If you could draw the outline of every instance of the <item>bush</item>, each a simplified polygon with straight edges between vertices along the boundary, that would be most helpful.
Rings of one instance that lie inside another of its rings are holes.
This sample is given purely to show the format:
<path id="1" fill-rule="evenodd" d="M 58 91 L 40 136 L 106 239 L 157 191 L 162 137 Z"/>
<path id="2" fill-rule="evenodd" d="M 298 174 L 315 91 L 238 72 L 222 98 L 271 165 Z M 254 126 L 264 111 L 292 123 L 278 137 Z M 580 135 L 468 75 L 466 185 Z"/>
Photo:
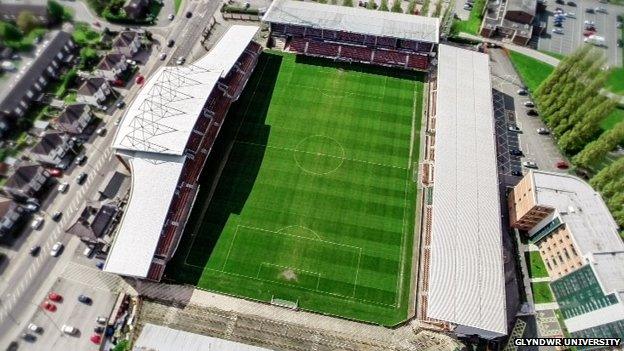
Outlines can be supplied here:
<path id="1" fill-rule="evenodd" d="M 8 22 L 0 21 L 0 39 L 2 39 L 6 41 L 18 41 L 22 39 L 23 37 L 23 33 L 14 25 Z"/>
<path id="2" fill-rule="evenodd" d="M 94 49 L 88 48 L 82 48 L 80 51 L 80 68 L 84 70 L 91 70 L 88 68 L 92 68 L 96 64 L 99 59 L 99 57 L 97 53 Z"/>
<path id="3" fill-rule="evenodd" d="M 66 73 L 62 78 L 62 81 L 59 87 L 55 93 L 56 98 L 62 98 L 65 94 L 66 92 L 68 87 L 72 84 L 73 84 L 77 76 L 77 72 L 76 69 L 72 69 Z"/>
<path id="4" fill-rule="evenodd" d="M 254 8 L 247 8 L 238 6 L 224 5 L 221 10 L 221 12 L 226 13 L 233 13 L 244 14 L 255 15 L 259 15 L 259 10 Z"/>

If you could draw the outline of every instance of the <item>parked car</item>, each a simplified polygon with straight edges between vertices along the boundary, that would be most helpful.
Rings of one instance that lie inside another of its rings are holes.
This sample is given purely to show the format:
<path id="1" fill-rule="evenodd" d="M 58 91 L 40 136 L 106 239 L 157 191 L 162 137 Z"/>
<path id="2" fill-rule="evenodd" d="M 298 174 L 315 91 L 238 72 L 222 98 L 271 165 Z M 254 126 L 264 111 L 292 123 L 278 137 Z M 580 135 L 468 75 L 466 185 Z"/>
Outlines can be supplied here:
<path id="1" fill-rule="evenodd" d="M 550 134 L 550 130 L 546 128 L 541 127 L 543 128 L 537 128 L 537 133 L 541 135 L 546 135 Z"/>
<path id="2" fill-rule="evenodd" d="M 187 19 L 192 17 L 192 13 L 189 11 L 187 11 L 185 15 L 185 16 Z"/>
<path id="3" fill-rule="evenodd" d="M 32 342 L 36 341 L 36 336 L 35 336 L 32 334 L 26 332 L 21 335 L 21 337 L 22 339 L 28 342 Z"/>
<path id="4" fill-rule="evenodd" d="M 563 0 L 555 0 L 556 5 L 557 4 L 564 5 L 565 3 L 565 1 Z"/>
<path id="5" fill-rule="evenodd" d="M 92 303 L 92 299 L 89 297 L 83 294 L 82 294 L 78 296 L 78 301 L 85 304 L 90 305 Z"/>
<path id="6" fill-rule="evenodd" d="M 514 125 L 510 125 L 508 128 L 509 131 L 514 132 L 521 132 L 521 130 L 518 126 Z"/>
<path id="7" fill-rule="evenodd" d="M 169 14 L 167 18 L 171 21 L 175 18 L 174 14 Z"/>
<path id="8" fill-rule="evenodd" d="M 41 249 L 42 248 L 38 245 L 31 247 L 30 251 L 29 249 L 29 254 L 34 257 L 38 255 Z"/>
<path id="9" fill-rule="evenodd" d="M 102 334 L 105 330 L 106 329 L 102 326 L 98 326 L 94 327 L 94 332 L 98 334 Z"/>
<path id="10" fill-rule="evenodd" d="M 125 106 L 125 102 L 122 100 L 120 100 L 116 102 L 115 106 L 120 109 L 124 108 Z"/>
<path id="11" fill-rule="evenodd" d="M 583 36 L 588 37 L 594 35 L 595 35 L 596 32 L 592 30 L 586 30 L 583 32 Z"/>
<path id="12" fill-rule="evenodd" d="M 60 211 L 56 211 L 52 214 L 51 218 L 53 221 L 58 222 L 59 222 L 62 216 L 62 212 Z"/>
<path id="13" fill-rule="evenodd" d="M 106 129 L 105 127 L 101 127 L 96 130 L 96 134 L 100 136 L 104 136 L 106 133 Z"/>
<path id="14" fill-rule="evenodd" d="M 569 167 L 568 163 L 564 161 L 559 161 L 554 165 L 559 169 L 568 169 Z"/>
<path id="15" fill-rule="evenodd" d="M 63 299 L 62 295 L 59 294 L 55 292 L 50 292 L 48 295 L 48 299 L 55 302 L 61 302 Z"/>
<path id="16" fill-rule="evenodd" d="M 77 156 L 74 161 L 75 165 L 79 166 L 84 164 L 86 162 L 87 158 L 87 156 L 83 154 Z"/>
<path id="17" fill-rule="evenodd" d="M 176 62 L 177 65 L 182 65 L 184 64 L 186 60 L 185 57 L 179 57 Z"/>
<path id="18" fill-rule="evenodd" d="M 586 8 L 585 12 L 587 13 L 591 13 L 591 14 L 595 13 L 594 9 L 592 8 L 588 8 L 590 7 Z"/>
<path id="19" fill-rule="evenodd" d="M 159 57 L 160 60 L 163 61 L 166 59 L 167 55 L 166 53 L 161 53 Z"/>
<path id="20" fill-rule="evenodd" d="M 46 310 L 50 312 L 55 312 L 57 309 L 56 305 L 49 301 L 50 300 L 45 300 L 42 304 L 41 306 Z"/>
<path id="21" fill-rule="evenodd" d="M 92 254 L 94 250 L 94 248 L 90 246 L 87 246 L 83 251 L 83 255 L 86 257 L 90 257 Z"/>
<path id="22" fill-rule="evenodd" d="M 530 116 L 539 116 L 539 113 L 534 109 L 530 109 L 527 111 L 527 115 Z"/>
<path id="23" fill-rule="evenodd" d="M 170 48 L 174 46 L 175 45 L 175 41 L 173 39 L 169 39 L 167 43 L 167 47 L 171 47 Z"/>
<path id="24" fill-rule="evenodd" d="M 44 221 L 44 218 L 40 216 L 34 216 L 34 217 L 31 223 L 31 229 L 36 230 L 40 229 Z"/>
<path id="25" fill-rule="evenodd" d="M 96 323 L 101 324 L 103 325 L 107 323 L 108 319 L 107 317 L 102 316 L 98 316 L 96 320 Z"/>
<path id="26" fill-rule="evenodd" d="M 596 7 L 595 10 L 595 12 L 606 14 L 608 14 L 608 10 L 606 8 L 602 7 Z"/>
<path id="27" fill-rule="evenodd" d="M 90 341 L 95 344 L 98 345 L 101 343 L 102 339 L 101 335 L 97 334 L 94 334 L 90 337 Z"/>
<path id="28" fill-rule="evenodd" d="M 464 4 L 463 9 L 466 10 L 470 10 L 472 9 L 472 5 L 468 4 Z"/>
<path id="29" fill-rule="evenodd" d="M 576 16 L 575 12 L 568 12 L 564 15 L 568 18 L 576 18 Z"/>
<path id="30" fill-rule="evenodd" d="M 125 86 L 125 82 L 124 81 L 120 79 L 115 79 L 117 80 L 114 80 L 112 84 L 114 85 L 112 86 L 119 87 L 123 87 Z"/>
<path id="31" fill-rule="evenodd" d="M 577 5 L 576 3 L 572 1 L 568 1 L 566 4 L 569 6 L 574 7 L 578 6 Z"/>
<path id="32" fill-rule="evenodd" d="M 516 156 L 522 156 L 523 154 L 524 153 L 520 150 L 518 149 L 510 149 L 509 152 L 511 155 Z"/>
<path id="33" fill-rule="evenodd" d="M 64 193 L 68 190 L 69 186 L 69 183 L 67 182 L 63 182 L 59 184 L 57 189 L 59 193 Z"/>
<path id="34" fill-rule="evenodd" d="M 134 66 L 138 64 L 137 63 L 135 60 L 130 59 L 126 59 L 126 63 L 129 65 L 130 65 Z"/>
<path id="35" fill-rule="evenodd" d="M 138 75 L 135 79 L 135 83 L 138 84 L 143 84 L 144 80 L 144 76 L 142 75 Z"/>
<path id="36" fill-rule="evenodd" d="M 521 171 L 519 170 L 512 170 L 511 173 L 511 175 L 516 176 L 521 176 L 523 175 Z"/>
<path id="37" fill-rule="evenodd" d="M 83 172 L 82 172 L 77 176 L 76 181 L 76 183 L 80 185 L 82 185 L 85 181 L 87 177 L 87 173 Z"/>
<path id="38" fill-rule="evenodd" d="M 519 89 L 517 92 L 517 94 L 523 96 L 528 95 L 528 91 L 525 89 Z"/>
<path id="39" fill-rule="evenodd" d="M 43 330 L 41 327 L 33 323 L 29 323 L 29 325 L 27 327 L 28 330 L 34 333 L 40 334 Z"/>
<path id="40" fill-rule="evenodd" d="M 63 325 L 61 329 L 63 333 L 67 334 L 68 335 L 74 335 L 76 334 L 78 330 L 74 327 L 69 325 Z"/>
<path id="41" fill-rule="evenodd" d="M 64 247 L 64 245 L 60 242 L 56 242 L 53 246 L 50 252 L 51 256 L 56 257 L 59 255 Z"/>
<path id="42" fill-rule="evenodd" d="M 525 107 L 527 107 L 531 108 L 535 107 L 534 103 L 532 101 L 528 100 L 523 103 Z"/>
<path id="43" fill-rule="evenodd" d="M 529 168 L 537 169 L 538 167 L 536 163 L 532 161 L 526 161 L 522 163 L 523 166 Z"/>
<path id="44" fill-rule="evenodd" d="M 39 207 L 39 205 L 35 203 L 28 203 L 23 207 L 29 212 L 34 212 L 38 211 Z"/>
<path id="45" fill-rule="evenodd" d="M 51 176 L 56 177 L 61 177 L 63 172 L 62 171 L 61 169 L 55 168 L 47 168 L 46 170 L 48 171 Z"/>

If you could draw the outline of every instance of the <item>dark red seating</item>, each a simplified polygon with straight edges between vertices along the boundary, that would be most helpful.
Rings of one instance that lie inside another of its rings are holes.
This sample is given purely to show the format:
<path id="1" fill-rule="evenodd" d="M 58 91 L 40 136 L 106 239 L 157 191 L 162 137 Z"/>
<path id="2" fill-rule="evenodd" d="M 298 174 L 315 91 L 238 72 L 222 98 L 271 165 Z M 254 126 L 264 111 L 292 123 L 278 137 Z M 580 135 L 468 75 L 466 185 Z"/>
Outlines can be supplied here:
<path id="1" fill-rule="evenodd" d="M 290 41 L 289 48 L 292 52 L 293 51 L 300 53 L 304 53 L 306 48 L 307 40 L 300 38 L 294 38 Z"/>
<path id="2" fill-rule="evenodd" d="M 310 41 L 308 43 L 308 47 L 306 52 L 309 54 L 314 54 L 329 57 L 334 57 L 338 56 L 339 45 L 330 43 Z"/>
<path id="3" fill-rule="evenodd" d="M 366 62 L 371 62 L 372 51 L 370 48 L 364 47 L 359 47 L 343 45 L 341 47 L 340 57 L 355 60 Z"/>
<path id="4" fill-rule="evenodd" d="M 423 69 L 427 69 L 428 67 L 428 57 L 423 55 L 411 54 L 410 53 L 409 58 L 409 59 L 407 63 L 407 66 L 411 68 Z"/>
<path id="5" fill-rule="evenodd" d="M 308 27 L 307 29 L 306 27 L 305 36 L 307 37 L 311 37 L 322 38 L 323 34 L 323 31 L 320 29 Z"/>
<path id="6" fill-rule="evenodd" d="M 360 43 L 360 44 L 364 43 L 365 36 L 364 35 L 346 32 L 338 32 L 337 40 L 355 43 Z"/>
<path id="7" fill-rule="evenodd" d="M 391 64 L 401 66 L 405 66 L 407 59 L 407 54 L 394 51 L 384 50 L 374 50 L 373 60 L 374 62 L 384 64 Z"/>

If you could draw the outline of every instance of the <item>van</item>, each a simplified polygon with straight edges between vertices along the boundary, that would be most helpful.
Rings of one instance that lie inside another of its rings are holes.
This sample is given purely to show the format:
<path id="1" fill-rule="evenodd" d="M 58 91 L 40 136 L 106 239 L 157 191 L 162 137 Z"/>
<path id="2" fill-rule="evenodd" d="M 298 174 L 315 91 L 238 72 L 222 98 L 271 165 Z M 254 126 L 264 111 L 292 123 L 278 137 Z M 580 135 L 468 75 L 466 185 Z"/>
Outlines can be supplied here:
<path id="1" fill-rule="evenodd" d="M 84 256 L 90 258 L 95 248 L 88 246 L 84 249 L 83 254 Z"/>

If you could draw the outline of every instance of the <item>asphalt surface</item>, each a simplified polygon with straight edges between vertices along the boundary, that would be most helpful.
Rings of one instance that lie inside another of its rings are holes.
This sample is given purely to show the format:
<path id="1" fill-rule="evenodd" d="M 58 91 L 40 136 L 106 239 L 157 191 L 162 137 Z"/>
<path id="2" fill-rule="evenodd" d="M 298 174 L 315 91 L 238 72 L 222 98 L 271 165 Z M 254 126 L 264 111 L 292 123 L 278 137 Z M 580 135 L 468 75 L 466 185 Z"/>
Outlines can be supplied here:
<path id="1" fill-rule="evenodd" d="M 511 175 L 511 170 L 521 170 L 524 174 L 529 170 L 520 164 L 526 161 L 536 162 L 539 169 L 550 171 L 561 172 L 556 166 L 557 162 L 565 159 L 558 150 L 552 137 L 548 135 L 541 135 L 536 132 L 538 128 L 546 127 L 539 117 L 532 117 L 527 115 L 528 108 L 524 107 L 524 102 L 530 100 L 530 96 L 520 96 L 516 92 L 523 87 L 522 83 L 505 53 L 499 49 L 490 50 L 491 70 L 494 100 L 499 167 L 502 174 Z M 518 149 L 524 154 L 520 157 L 509 155 L 509 149 Z M 514 125 L 520 128 L 520 132 L 512 132 L 507 128 Z"/>
<path id="2" fill-rule="evenodd" d="M 56 196 L 53 189 L 47 201 L 42 204 L 42 214 L 51 214 L 58 210 L 64 212 L 60 223 L 53 222 L 47 215 L 44 224 L 38 232 L 27 228 L 11 247 L 2 249 L 9 252 L 8 265 L 1 266 L 0 287 L 0 350 L 13 341 L 19 341 L 20 348 L 33 349 L 83 350 L 92 348 L 89 338 L 93 333 L 93 323 L 97 315 L 108 315 L 112 306 L 110 293 L 97 290 L 74 281 L 58 279 L 71 261 L 85 261 L 77 257 L 84 247 L 78 238 L 64 233 L 77 213 L 88 202 L 94 200 L 106 174 L 116 168 L 118 164 L 110 147 L 117 127 L 113 123 L 123 116 L 124 110 L 110 109 L 103 119 L 108 132 L 102 137 L 93 136 L 85 145 L 85 151 L 88 158 L 85 166 L 70 168 L 59 180 L 71 183 L 67 193 Z M 201 1 L 191 0 L 186 2 L 180 12 L 192 11 L 193 15 L 191 20 L 179 15 L 166 27 L 151 27 L 156 39 L 162 43 L 163 38 L 175 37 L 177 44 L 170 50 L 177 50 L 181 56 L 191 53 L 199 43 L 197 29 L 201 31 L 221 3 L 213 0 Z M 65 295 L 66 299 L 53 316 L 39 305 L 53 288 Z M 140 71 L 146 78 L 166 62 L 157 59 L 159 46 L 157 43 L 148 56 L 145 66 L 140 66 Z M 19 338 L 31 321 L 44 326 L 44 331 L 31 346 Z M 58 327 L 66 322 L 77 327 L 81 332 L 78 337 L 61 336 Z M 120 90 L 128 105 L 142 87 L 131 84 L 129 88 Z M 94 306 L 84 306 L 75 299 L 82 291 L 93 296 Z M 51 257 L 49 253 L 51 247 L 57 240 L 65 244 L 65 249 L 59 257 Z M 90 174 L 82 186 L 75 184 L 74 177 L 82 170 Z M 39 245 L 43 248 L 37 257 L 31 257 L 28 251 L 34 245 Z M 200 48 L 196 51 L 200 54 L 206 50 Z M 77 2 L 74 6 L 84 6 Z"/>
<path id="3" fill-rule="evenodd" d="M 557 4 L 553 1 L 548 1 L 546 13 L 542 13 L 542 19 L 547 21 L 547 27 L 538 42 L 538 50 L 552 52 L 562 54 L 568 54 L 574 51 L 584 43 L 584 21 L 594 21 L 597 32 L 596 34 L 605 38 L 606 42 L 606 46 L 601 48 L 605 53 L 611 66 L 622 66 L 622 48 L 617 47 L 617 40 L 620 36 L 621 30 L 616 28 L 616 18 L 618 14 L 624 14 L 624 7 L 608 4 L 602 4 L 595 0 L 574 0 L 576 6 L 563 5 Z M 554 12 L 556 7 L 561 7 L 566 13 L 571 12 L 575 13 L 575 18 L 565 18 L 562 28 L 565 34 L 556 34 L 551 32 L 554 27 Z M 595 8 L 599 6 L 607 9 L 608 13 L 586 13 L 587 8 Z"/>

